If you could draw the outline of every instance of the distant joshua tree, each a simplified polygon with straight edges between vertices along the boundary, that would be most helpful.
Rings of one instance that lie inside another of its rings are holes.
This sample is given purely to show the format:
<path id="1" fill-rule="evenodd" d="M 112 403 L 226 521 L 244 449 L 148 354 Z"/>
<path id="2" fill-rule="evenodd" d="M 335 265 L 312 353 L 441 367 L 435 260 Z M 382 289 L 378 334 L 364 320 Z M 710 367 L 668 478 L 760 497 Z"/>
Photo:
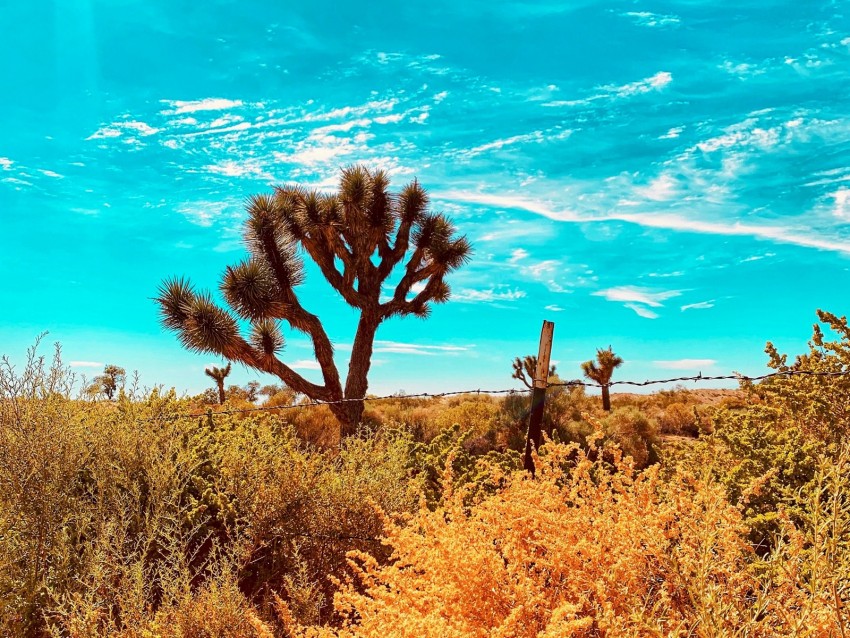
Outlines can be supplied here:
<path id="1" fill-rule="evenodd" d="M 591 360 L 580 364 L 585 377 L 597 383 L 601 386 L 603 410 L 610 411 L 611 407 L 610 403 L 609 386 L 614 369 L 620 366 L 623 362 L 623 359 L 613 353 L 611 346 L 607 349 L 597 349 L 596 361 Z"/>
<path id="2" fill-rule="evenodd" d="M 205 369 L 205 374 L 211 378 L 216 382 L 218 391 L 219 404 L 223 404 L 225 402 L 226 396 L 224 383 L 225 379 L 231 372 L 231 364 L 229 361 L 226 366 L 221 368 L 214 366 L 210 366 Z"/>
<path id="3" fill-rule="evenodd" d="M 124 386 L 126 378 L 126 373 L 125 369 L 113 364 L 107 364 L 104 368 L 103 374 L 95 377 L 87 390 L 93 394 L 98 394 L 102 393 L 109 401 L 113 400 L 117 391 Z"/>
<path id="4" fill-rule="evenodd" d="M 244 240 L 250 254 L 246 260 L 226 268 L 219 287 L 230 310 L 218 306 L 208 292 L 196 292 L 189 282 L 179 277 L 162 282 L 157 299 L 164 327 L 176 331 L 183 346 L 197 352 L 210 352 L 278 377 L 291 389 L 318 401 L 346 401 L 329 406 L 341 424 L 343 436 L 354 433 L 362 417 L 376 330 L 384 320 L 396 316 L 428 317 L 432 304 L 448 301 L 451 292 L 444 278 L 470 258 L 471 246 L 445 215 L 428 212 L 428 195 L 415 179 L 397 194 L 390 193 L 387 173 L 358 166 L 343 169 L 338 193 L 326 194 L 296 186 L 278 187 L 272 195 L 255 195 L 248 200 Z M 320 319 L 304 307 L 295 290 L 305 279 L 300 254 L 306 254 L 347 304 L 360 312 L 344 386 L 333 357 L 334 351 Z M 310 337 L 323 380 L 320 385 L 307 380 L 277 356 L 285 344 L 279 322 Z M 249 321 L 251 335 L 243 338 L 237 320 Z M 390 279 L 393 271 L 404 261 L 399 277 Z M 385 285 L 388 279 L 395 282 L 388 294 Z"/>
<path id="5" fill-rule="evenodd" d="M 536 356 L 532 355 L 528 355 L 523 358 L 516 357 L 512 363 L 513 371 L 512 377 L 521 381 L 527 388 L 532 389 L 538 361 Z M 551 365 L 548 372 L 548 377 L 556 376 L 556 369 L 555 365 Z"/>

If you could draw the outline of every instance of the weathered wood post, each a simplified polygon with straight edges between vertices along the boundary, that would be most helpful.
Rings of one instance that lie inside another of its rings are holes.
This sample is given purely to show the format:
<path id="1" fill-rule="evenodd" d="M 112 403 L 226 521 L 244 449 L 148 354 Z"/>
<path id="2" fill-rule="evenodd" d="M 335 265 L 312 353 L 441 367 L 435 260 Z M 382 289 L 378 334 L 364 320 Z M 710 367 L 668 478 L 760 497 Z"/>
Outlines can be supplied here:
<path id="1" fill-rule="evenodd" d="M 546 390 L 548 386 L 548 377 L 554 328 L 554 323 L 544 320 L 541 332 L 536 370 L 534 375 L 528 428 L 524 459 L 524 469 L 534 475 L 535 471 L 532 455 L 532 449 L 536 450 L 540 447 L 542 439 L 542 422 L 544 411 Z"/>

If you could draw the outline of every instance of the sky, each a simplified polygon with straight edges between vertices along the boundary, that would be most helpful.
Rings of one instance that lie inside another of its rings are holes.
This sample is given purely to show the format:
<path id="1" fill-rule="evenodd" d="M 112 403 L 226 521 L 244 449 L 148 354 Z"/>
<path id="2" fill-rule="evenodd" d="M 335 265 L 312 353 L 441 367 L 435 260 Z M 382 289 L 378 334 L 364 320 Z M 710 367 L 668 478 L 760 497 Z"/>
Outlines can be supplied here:
<path id="1" fill-rule="evenodd" d="M 154 295 L 164 277 L 187 275 L 198 287 L 216 291 L 223 269 L 246 255 L 240 240 L 246 197 L 290 182 L 333 191 L 341 167 L 357 163 L 388 170 L 395 190 L 415 177 L 430 192 L 432 210 L 447 213 L 475 247 L 472 262 L 449 277 L 454 296 L 427 319 L 390 319 L 378 332 L 369 387 L 375 393 L 511 388 L 511 358 L 536 352 L 542 320 L 556 322 L 552 356 L 563 379 L 580 377 L 579 363 L 609 344 L 626 361 L 614 378 L 640 380 L 684 375 L 765 372 L 765 341 L 792 355 L 805 350 L 817 307 L 845 315 L 850 307 L 850 2 L 745 0 L 464 2 L 311 2 L 115 0 L 0 0 L 0 317 L 0 352 L 18 362 L 42 331 L 44 355 L 59 341 L 66 364 L 90 379 L 108 362 L 139 372 L 142 383 L 196 393 L 209 386 L 202 370 L 219 359 L 187 352 L 159 325 Z M 338 299 L 315 268 L 307 268 L 307 281 L 298 291 L 304 306 L 321 317 L 334 344 L 343 375 L 357 316 Z M 320 379 L 307 338 L 288 331 L 284 360 L 310 379 Z M 230 380 L 272 379 L 237 366 Z"/>

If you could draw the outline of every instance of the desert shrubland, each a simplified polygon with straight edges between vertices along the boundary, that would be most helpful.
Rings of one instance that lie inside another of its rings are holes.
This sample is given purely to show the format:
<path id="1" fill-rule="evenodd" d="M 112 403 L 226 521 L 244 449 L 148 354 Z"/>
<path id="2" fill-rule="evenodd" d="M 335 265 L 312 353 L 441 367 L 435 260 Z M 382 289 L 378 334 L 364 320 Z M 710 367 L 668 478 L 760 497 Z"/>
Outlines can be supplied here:
<path id="1" fill-rule="evenodd" d="M 850 577 L 850 455 L 846 442 L 846 378 L 797 376 L 750 384 L 710 399 L 695 391 L 674 388 L 650 395 L 611 395 L 611 412 L 580 387 L 552 388 L 544 420 L 545 444 L 537 451 L 535 479 L 521 470 L 520 457 L 529 405 L 527 395 L 410 399 L 400 396 L 369 403 L 359 430 L 341 440 L 328 408 L 297 406 L 305 399 L 279 387 L 225 392 L 225 397 L 183 397 L 162 388 L 121 387 L 112 399 L 78 392 L 57 348 L 52 360 L 33 349 L 23 367 L 0 366 L 0 635 L 89 637 L 489 636 L 841 636 L 847 632 Z M 769 364 L 780 370 L 847 371 L 850 336 L 845 319 L 821 313 L 835 340 L 816 329 L 808 351 L 793 362 L 768 345 Z M 256 412 L 261 395 L 269 409 Z"/>

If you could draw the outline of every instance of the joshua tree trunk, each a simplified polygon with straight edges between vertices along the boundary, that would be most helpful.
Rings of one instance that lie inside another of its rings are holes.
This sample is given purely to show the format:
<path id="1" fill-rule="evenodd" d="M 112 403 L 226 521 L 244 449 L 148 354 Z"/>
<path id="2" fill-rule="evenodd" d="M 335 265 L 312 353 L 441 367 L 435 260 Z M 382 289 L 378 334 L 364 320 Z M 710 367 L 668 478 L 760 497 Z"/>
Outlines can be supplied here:
<path id="1" fill-rule="evenodd" d="M 219 404 L 224 404 L 226 399 L 224 383 L 224 379 L 217 379 L 218 393 L 219 400 Z"/>
<path id="2" fill-rule="evenodd" d="M 374 338 L 380 321 L 380 312 L 375 309 L 363 311 L 360 319 L 352 348 L 348 374 L 346 381 L 344 397 L 348 399 L 360 399 L 365 397 L 368 386 L 368 373 L 370 369 Z M 361 421 L 364 408 L 364 401 L 352 401 L 340 405 L 339 413 L 334 412 L 341 423 L 341 435 L 345 437 L 355 433 L 357 428 Z"/>
<path id="3" fill-rule="evenodd" d="M 603 411 L 610 411 L 611 407 L 609 391 L 609 385 L 605 384 L 601 386 L 602 400 Z"/>

